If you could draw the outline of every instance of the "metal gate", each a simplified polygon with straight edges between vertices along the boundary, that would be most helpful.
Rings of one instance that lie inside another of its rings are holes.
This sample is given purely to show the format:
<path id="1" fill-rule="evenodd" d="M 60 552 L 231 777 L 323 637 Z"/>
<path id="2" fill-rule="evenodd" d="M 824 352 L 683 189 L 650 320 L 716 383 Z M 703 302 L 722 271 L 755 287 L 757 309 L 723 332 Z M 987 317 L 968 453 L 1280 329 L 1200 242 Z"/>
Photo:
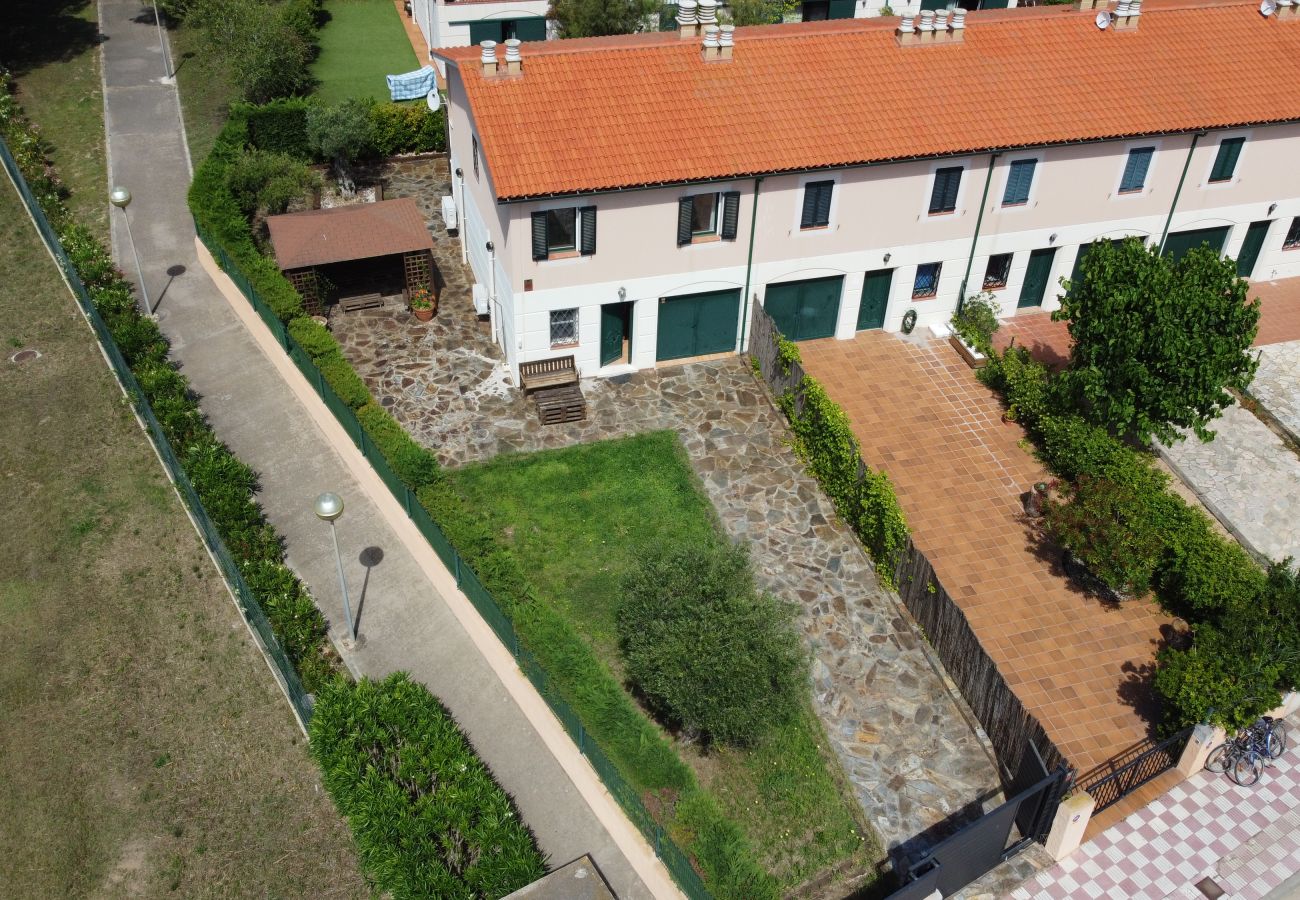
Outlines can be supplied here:
<path id="1" fill-rule="evenodd" d="M 1032 842 L 1045 840 L 1060 802 L 1071 780 L 1069 770 L 1063 765 L 1049 775 L 1036 748 L 1031 743 L 1022 757 L 1020 767 L 1008 787 L 1010 799 L 933 847 L 925 857 L 910 867 L 903 887 L 890 896 L 889 900 L 922 900 L 937 890 L 944 897 L 950 896 L 1023 850 Z M 1013 825 L 1017 836 L 1013 837 Z"/>

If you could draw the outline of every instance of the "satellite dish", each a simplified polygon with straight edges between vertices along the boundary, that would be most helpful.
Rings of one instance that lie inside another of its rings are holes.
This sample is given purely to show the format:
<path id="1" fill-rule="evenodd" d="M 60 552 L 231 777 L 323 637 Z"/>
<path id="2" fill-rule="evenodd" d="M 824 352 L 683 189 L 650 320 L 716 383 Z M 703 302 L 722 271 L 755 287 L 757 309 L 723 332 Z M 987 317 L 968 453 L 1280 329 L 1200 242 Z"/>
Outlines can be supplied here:
<path id="1" fill-rule="evenodd" d="M 426 97 L 426 103 L 431 112 L 437 112 L 441 105 L 440 96 L 436 88 L 430 91 L 429 91 Z"/>
<path id="2" fill-rule="evenodd" d="M 1268 17 L 1274 14 L 1277 9 L 1277 3 L 1273 0 L 1262 0 L 1259 7 L 1259 11 L 1262 16 Z"/>
<path id="3" fill-rule="evenodd" d="M 1095 24 L 1099 29 L 1104 30 L 1110 26 L 1113 17 L 1111 12 L 1103 10 L 1097 13 L 1095 20 Z M 1271 2 L 1271 0 L 1264 0 L 1264 2 Z"/>

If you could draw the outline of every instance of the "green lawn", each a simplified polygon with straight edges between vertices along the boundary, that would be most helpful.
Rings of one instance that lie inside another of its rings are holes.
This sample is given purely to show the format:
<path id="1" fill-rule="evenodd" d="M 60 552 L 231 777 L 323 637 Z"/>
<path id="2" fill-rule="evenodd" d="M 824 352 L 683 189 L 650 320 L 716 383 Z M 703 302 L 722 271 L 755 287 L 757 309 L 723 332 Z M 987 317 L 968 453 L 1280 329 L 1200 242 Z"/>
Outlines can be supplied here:
<path id="1" fill-rule="evenodd" d="M 35 897 L 280 896 L 367 897 L 346 827 L 320 786 L 318 770 L 282 696 L 105 364 L 87 327 L 6 178 L 0 174 L 0 396 L 7 398 L 0 422 L 0 467 L 7 479 L 0 505 L 0 695 L 0 883 L 12 886 L 7 893 Z M 37 348 L 41 358 L 15 365 L 7 360 L 19 348 Z"/>
<path id="2" fill-rule="evenodd" d="M 18 83 L 18 99 L 31 118 L 41 126 L 43 136 L 51 148 L 51 156 L 72 195 L 69 204 L 74 215 L 107 241 L 107 178 L 104 153 L 103 107 L 95 3 L 90 0 L 71 0 L 61 3 L 40 3 L 35 0 L 23 0 L 12 12 L 16 21 L 7 22 L 8 35 L 0 40 L 0 60 L 10 67 Z"/>
<path id="3" fill-rule="evenodd" d="M 469 505 L 486 515 L 529 572 L 540 598 L 565 615 L 614 672 L 621 671 L 614 628 L 619 581 L 643 545 L 667 533 L 686 538 L 713 538 L 718 535 L 714 510 L 701 492 L 679 440 L 671 431 L 528 455 L 509 455 L 450 473 Z M 702 756 L 696 748 L 681 745 L 677 748 L 725 810 L 746 832 L 761 862 L 789 888 L 835 865 L 846 863 L 848 872 L 864 872 L 880 855 L 829 751 L 816 717 L 807 708 L 804 715 L 752 751 L 723 750 Z"/>
<path id="4" fill-rule="evenodd" d="M 351 97 L 371 97 L 378 100 L 390 99 L 384 76 L 416 70 L 424 64 L 417 59 L 392 0 L 326 0 L 325 9 L 330 17 L 319 33 L 320 54 L 313 66 L 313 73 L 320 82 L 315 95 L 327 103 L 336 103 Z"/>

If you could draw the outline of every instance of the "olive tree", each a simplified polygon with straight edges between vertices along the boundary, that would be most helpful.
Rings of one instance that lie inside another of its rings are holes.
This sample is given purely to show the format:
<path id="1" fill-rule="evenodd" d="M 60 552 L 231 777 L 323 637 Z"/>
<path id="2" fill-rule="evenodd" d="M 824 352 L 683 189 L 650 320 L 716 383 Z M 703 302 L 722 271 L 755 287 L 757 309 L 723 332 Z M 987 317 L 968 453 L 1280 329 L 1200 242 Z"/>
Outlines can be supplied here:
<path id="1" fill-rule="evenodd" d="M 1122 242 L 1093 244 L 1081 266 L 1080 277 L 1066 281 L 1067 293 L 1053 319 L 1067 321 L 1073 345 L 1065 382 L 1084 416 L 1122 436 L 1144 442 L 1153 437 L 1167 444 L 1181 439 L 1180 429 L 1190 429 L 1204 441 L 1213 437 L 1207 425 L 1235 400 L 1229 390 L 1243 390 L 1252 380 L 1258 362 L 1250 351 L 1259 321 L 1259 300 L 1247 301 L 1247 283 L 1237 275 L 1235 262 L 1202 245 L 1176 262 L 1132 237 Z"/>

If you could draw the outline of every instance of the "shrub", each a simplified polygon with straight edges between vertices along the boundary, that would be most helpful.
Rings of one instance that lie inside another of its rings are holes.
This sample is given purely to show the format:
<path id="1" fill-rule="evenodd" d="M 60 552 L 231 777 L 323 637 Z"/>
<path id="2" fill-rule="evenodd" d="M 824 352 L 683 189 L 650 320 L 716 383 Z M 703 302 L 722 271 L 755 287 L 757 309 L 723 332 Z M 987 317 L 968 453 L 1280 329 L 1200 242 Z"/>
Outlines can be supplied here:
<path id="1" fill-rule="evenodd" d="M 310 728 L 311 751 L 323 770 L 325 785 L 352 829 L 362 864 L 381 893 L 397 897 L 479 898 L 505 896 L 543 876 L 546 862 L 509 798 L 492 777 L 446 709 L 427 690 L 404 673 L 396 673 L 380 682 L 334 679 L 321 687 Z"/>
<path id="2" fill-rule="evenodd" d="M 441 471 L 435 454 L 414 441 L 388 411 L 378 404 L 370 400 L 357 409 L 357 415 L 364 429 L 397 475 L 410 490 L 415 491 L 424 486 L 434 484 L 441 479 Z"/>
<path id="3" fill-rule="evenodd" d="M 616 613 L 619 642 L 629 680 L 660 717 L 700 739 L 744 746 L 752 744 L 795 712 L 805 679 L 806 657 L 794 626 L 795 608 L 755 589 L 747 553 L 742 547 L 712 543 L 649 548 L 621 584 L 624 597 Z"/>
<path id="4" fill-rule="evenodd" d="M 352 98 L 334 106 L 313 106 L 307 112 L 307 133 L 309 144 L 318 158 L 332 160 L 341 189 L 346 193 L 352 190 L 350 167 L 355 160 L 371 155 L 375 150 L 375 130 L 371 115 L 373 101 Z"/>
<path id="5" fill-rule="evenodd" d="M 336 352 L 314 360 L 325 380 L 344 404 L 356 411 L 372 399 L 364 382 L 341 353 Z"/>
<path id="6" fill-rule="evenodd" d="M 297 3 L 268 4 L 259 0 L 193 0 L 186 15 L 187 21 L 202 30 L 207 49 L 213 57 L 222 60 L 231 81 L 245 100 L 256 103 L 307 93 L 315 84 L 308 67 L 317 52 L 312 37 L 306 34 L 301 5 Z"/>
<path id="7" fill-rule="evenodd" d="M 1189 524 L 1184 528 L 1171 532 L 1169 558 L 1161 575 L 1158 587 L 1166 605 L 1186 615 L 1194 615 L 1200 618 L 1214 618 L 1230 610 L 1254 603 L 1264 590 L 1267 578 L 1241 546 L 1214 533 L 1209 522 L 1203 514 L 1189 510 Z"/>
<path id="8" fill-rule="evenodd" d="M 986 292 L 968 297 L 951 318 L 951 326 L 966 342 L 982 353 L 988 354 L 992 348 L 992 336 L 1000 326 L 997 316 L 1001 308 L 993 294 Z"/>
<path id="9" fill-rule="evenodd" d="M 402 153 L 420 153 L 447 150 L 445 108 L 432 113 L 424 102 L 409 104 L 387 103 L 374 104 L 370 112 L 373 129 L 373 143 L 376 154 L 384 157 Z"/>
<path id="10" fill-rule="evenodd" d="M 1159 652 L 1155 686 L 1165 702 L 1165 726 L 1171 731 L 1207 719 L 1230 730 L 1243 728 L 1265 712 L 1279 705 L 1281 697 L 1278 688 L 1284 669 L 1282 662 L 1270 653 L 1267 644 L 1250 639 L 1264 635 L 1241 633 L 1240 628 L 1225 632 L 1208 623 L 1194 626 L 1194 644 L 1188 649 L 1167 648 Z"/>
<path id="11" fill-rule="evenodd" d="M 976 373 L 982 382 L 1003 394 L 1007 404 L 1009 417 L 1021 422 L 1028 429 L 1033 429 L 1038 421 L 1052 410 L 1054 397 L 1051 387 L 1051 376 L 1047 367 L 1033 359 L 1029 351 L 1022 347 L 1009 348 L 1004 354 L 992 353 L 991 348 L 984 351 L 990 357 L 988 363 Z"/>
<path id="12" fill-rule="evenodd" d="M 253 148 L 246 151 L 227 168 L 225 185 L 245 216 L 250 217 L 259 212 L 271 215 L 284 213 L 293 201 L 304 199 L 318 179 L 306 164 L 286 154 Z"/>
<path id="13" fill-rule="evenodd" d="M 262 105 L 240 104 L 235 109 L 247 122 L 249 139 L 253 146 L 264 151 L 283 154 L 305 161 L 316 161 L 307 134 L 307 112 L 315 101 L 307 98 L 281 98 Z"/>
<path id="14" fill-rule="evenodd" d="M 1073 488 L 1068 502 L 1049 502 L 1045 510 L 1045 529 L 1054 541 L 1077 557 L 1090 572 L 1113 590 L 1139 595 L 1144 594 L 1149 588 L 1165 547 L 1164 536 L 1153 525 L 1142 504 L 1143 496 L 1126 486 L 1109 480 L 1084 476 L 1078 479 Z"/>
<path id="15" fill-rule="evenodd" d="M 325 356 L 341 352 L 341 347 L 328 328 L 309 317 L 304 316 L 290 320 L 287 325 L 288 332 L 306 354 L 313 360 Z"/>

